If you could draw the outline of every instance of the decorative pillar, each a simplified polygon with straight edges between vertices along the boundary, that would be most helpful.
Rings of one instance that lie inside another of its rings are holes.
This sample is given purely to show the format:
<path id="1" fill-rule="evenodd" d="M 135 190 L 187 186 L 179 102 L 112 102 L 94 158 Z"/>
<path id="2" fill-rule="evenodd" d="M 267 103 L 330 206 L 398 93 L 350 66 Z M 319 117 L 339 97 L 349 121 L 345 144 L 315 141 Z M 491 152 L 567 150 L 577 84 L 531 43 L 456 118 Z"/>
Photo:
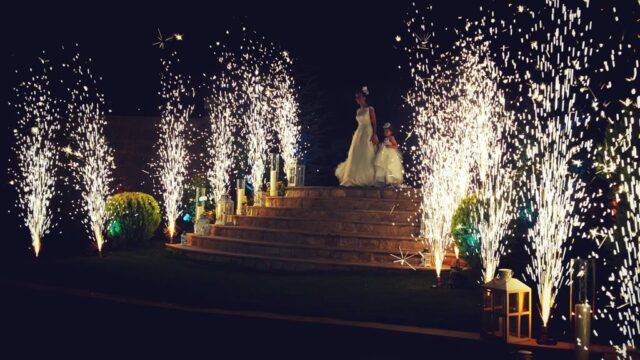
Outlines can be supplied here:
<path id="1" fill-rule="evenodd" d="M 241 179 L 237 179 L 237 202 L 236 215 L 241 215 L 243 214 L 245 193 L 245 180 L 246 179 L 242 178 Z"/>
<path id="2" fill-rule="evenodd" d="M 278 195 L 278 181 L 279 159 L 279 153 L 271 153 L 270 170 L 270 193 L 269 195 L 273 197 Z"/>

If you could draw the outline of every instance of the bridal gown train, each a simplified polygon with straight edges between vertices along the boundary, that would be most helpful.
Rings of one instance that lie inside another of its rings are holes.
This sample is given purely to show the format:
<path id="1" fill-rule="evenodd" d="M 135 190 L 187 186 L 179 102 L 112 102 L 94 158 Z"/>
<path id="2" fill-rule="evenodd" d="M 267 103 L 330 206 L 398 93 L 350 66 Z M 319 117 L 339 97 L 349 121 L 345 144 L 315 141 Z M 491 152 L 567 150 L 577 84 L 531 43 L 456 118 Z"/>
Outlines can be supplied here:
<path id="1" fill-rule="evenodd" d="M 341 186 L 374 186 L 375 171 L 373 164 L 375 153 L 375 148 L 373 144 L 370 140 L 373 133 L 370 116 L 370 107 L 358 109 L 356 116 L 358 126 L 353 136 L 347 159 L 338 165 L 335 172 Z"/>

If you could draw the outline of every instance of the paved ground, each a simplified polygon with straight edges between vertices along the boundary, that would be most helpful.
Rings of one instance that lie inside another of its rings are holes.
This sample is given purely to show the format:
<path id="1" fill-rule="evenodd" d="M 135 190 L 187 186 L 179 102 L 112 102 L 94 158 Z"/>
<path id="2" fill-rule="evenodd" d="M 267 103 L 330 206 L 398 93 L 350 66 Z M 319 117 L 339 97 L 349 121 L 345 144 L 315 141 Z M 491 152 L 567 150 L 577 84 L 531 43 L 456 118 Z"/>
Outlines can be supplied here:
<path id="1" fill-rule="evenodd" d="M 495 348 L 474 340 L 457 339 L 330 325 L 326 325 L 197 313 L 124 303 L 53 292 L 5 286 L 2 314 L 4 332 L 10 334 L 6 345 L 24 358 L 39 356 L 72 358 L 113 357 L 124 358 L 139 357 L 144 359 L 154 356 L 185 358 L 234 359 L 252 358 L 299 359 L 317 358 L 332 359 L 352 358 L 359 359 L 419 358 L 424 359 L 513 359 L 512 349 Z M 566 359 L 569 353 L 538 353 L 534 359 Z"/>

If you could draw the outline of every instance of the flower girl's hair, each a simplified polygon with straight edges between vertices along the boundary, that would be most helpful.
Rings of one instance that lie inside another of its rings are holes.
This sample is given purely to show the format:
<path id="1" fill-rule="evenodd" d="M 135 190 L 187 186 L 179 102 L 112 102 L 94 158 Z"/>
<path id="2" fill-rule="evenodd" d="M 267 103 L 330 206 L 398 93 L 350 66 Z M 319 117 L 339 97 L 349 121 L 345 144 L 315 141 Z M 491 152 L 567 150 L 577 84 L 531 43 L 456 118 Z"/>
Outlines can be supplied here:
<path id="1" fill-rule="evenodd" d="M 369 90 L 367 86 L 363 86 L 360 90 L 356 91 L 356 95 L 360 95 L 367 96 L 369 95 Z"/>

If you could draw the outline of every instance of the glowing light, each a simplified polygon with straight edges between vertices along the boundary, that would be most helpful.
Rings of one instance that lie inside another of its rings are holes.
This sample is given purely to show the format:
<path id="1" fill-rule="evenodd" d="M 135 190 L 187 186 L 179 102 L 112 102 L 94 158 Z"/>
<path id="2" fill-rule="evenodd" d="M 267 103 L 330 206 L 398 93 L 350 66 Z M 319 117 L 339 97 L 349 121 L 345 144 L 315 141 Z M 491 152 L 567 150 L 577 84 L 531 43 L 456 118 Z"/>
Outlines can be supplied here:
<path id="1" fill-rule="evenodd" d="M 528 230 L 526 248 L 531 257 L 531 262 L 527 267 L 527 272 L 536 284 L 539 297 L 539 305 L 543 326 L 547 326 L 557 293 L 561 286 L 565 275 L 564 262 L 566 252 L 573 237 L 583 226 L 579 213 L 589 200 L 584 195 L 585 185 L 576 174 L 570 172 L 569 167 L 580 150 L 590 146 L 589 142 L 574 134 L 574 129 L 589 121 L 589 115 L 580 112 L 576 104 L 576 96 L 579 92 L 578 84 L 588 82 L 588 75 L 583 75 L 579 78 L 579 69 L 588 68 L 588 56 L 583 56 L 580 51 L 588 33 L 588 24 L 581 19 L 582 8 L 572 8 L 555 1 L 546 1 L 538 15 L 544 25 L 540 26 L 537 21 L 526 34 L 539 40 L 539 44 L 528 53 L 520 56 L 522 62 L 536 65 L 530 69 L 534 80 L 528 81 L 528 89 L 533 108 L 521 114 L 522 123 L 526 123 L 527 119 L 534 119 L 534 123 L 527 126 L 530 130 L 526 137 L 526 156 L 531 164 L 525 180 L 528 189 L 522 192 L 522 198 L 530 207 L 536 215 L 534 226 Z M 533 221 L 529 213 L 528 218 Z"/>
<path id="2" fill-rule="evenodd" d="M 416 270 L 415 268 L 408 260 L 414 257 L 417 254 L 410 254 L 407 252 L 403 252 L 401 248 L 399 246 L 399 255 L 391 254 L 390 255 L 398 260 L 393 260 L 393 263 L 396 263 L 402 266 L 407 266 L 411 268 L 411 269 L 415 271 Z"/>
<path id="3" fill-rule="evenodd" d="M 86 214 L 83 220 L 90 235 L 97 245 L 98 251 L 102 252 L 104 241 L 104 231 L 107 220 L 106 205 L 107 198 L 111 194 L 110 185 L 113 179 L 112 172 L 114 166 L 113 152 L 106 139 L 104 132 L 106 122 L 103 96 L 95 90 L 90 90 L 85 84 L 72 91 L 71 102 L 69 106 L 71 117 L 74 121 L 68 123 L 68 129 L 71 135 L 72 142 L 77 151 L 73 151 L 69 145 L 63 150 L 69 155 L 82 154 L 82 156 L 72 157 L 72 170 L 78 183 L 81 192 L 83 204 L 82 209 Z M 89 68 L 78 65 L 72 71 L 83 81 L 90 81 L 93 77 Z M 79 62 L 79 57 L 74 58 Z"/>
<path id="4" fill-rule="evenodd" d="M 160 95 L 163 101 L 161 118 L 158 128 L 159 134 L 158 153 L 159 157 L 155 164 L 160 184 L 160 190 L 163 200 L 164 213 L 167 224 L 167 232 L 170 242 L 176 234 L 176 221 L 181 212 L 183 192 L 187 170 L 190 160 L 187 148 L 187 141 L 186 134 L 189 117 L 193 109 L 192 105 L 185 105 L 184 100 L 194 93 L 186 87 L 186 80 L 180 75 L 172 72 L 172 60 L 162 60 L 163 72 L 161 76 L 161 88 Z"/>
<path id="5" fill-rule="evenodd" d="M 284 168 L 288 169 L 295 164 L 300 154 L 300 139 L 301 127 L 299 121 L 299 108 L 295 83 L 292 73 L 291 62 L 288 56 L 280 59 L 276 58 L 272 62 L 271 70 L 273 78 L 273 91 L 271 99 L 271 105 L 275 111 L 274 127 L 277 135 L 280 154 L 284 161 Z"/>
<path id="6" fill-rule="evenodd" d="M 52 227 L 52 219 L 51 200 L 56 192 L 55 187 L 57 179 L 58 157 L 59 151 L 54 140 L 60 129 L 58 121 L 59 113 L 54 99 L 49 88 L 50 80 L 44 72 L 40 75 L 35 75 L 30 79 L 21 83 L 16 90 L 17 99 L 16 108 L 18 115 L 18 122 L 17 127 L 14 131 L 16 142 L 13 149 L 17 159 L 16 167 L 11 169 L 12 183 L 18 194 L 16 205 L 30 233 L 32 247 L 36 257 L 39 255 L 42 245 L 42 240 Z"/>
<path id="7" fill-rule="evenodd" d="M 213 194 L 213 198 L 217 202 L 221 196 L 227 194 L 233 174 L 233 170 L 238 154 L 235 143 L 233 139 L 243 121 L 242 102 L 239 90 L 240 85 L 239 80 L 234 72 L 225 67 L 223 73 L 211 78 L 212 86 L 211 90 L 212 94 L 208 100 L 209 118 L 211 133 L 208 139 L 208 144 L 207 148 L 210 165 L 207 175 Z"/>

